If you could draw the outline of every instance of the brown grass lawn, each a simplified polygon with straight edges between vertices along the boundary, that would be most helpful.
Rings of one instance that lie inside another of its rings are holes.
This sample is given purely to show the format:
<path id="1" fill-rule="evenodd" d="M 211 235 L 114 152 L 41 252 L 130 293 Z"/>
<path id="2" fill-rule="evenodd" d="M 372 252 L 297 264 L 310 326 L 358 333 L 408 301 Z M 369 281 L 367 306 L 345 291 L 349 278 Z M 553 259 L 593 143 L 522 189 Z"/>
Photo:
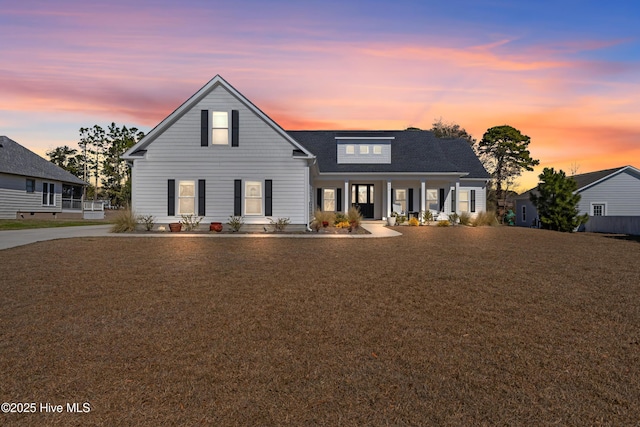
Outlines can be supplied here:
<path id="1" fill-rule="evenodd" d="M 227 425 L 326 425 L 330 426 L 395 425 L 639 425 L 640 411 L 640 242 L 586 234 L 568 234 L 516 228 L 474 228 L 402 227 L 403 237 L 387 239 L 285 239 L 91 238 L 44 242 L 0 252 L 0 402 L 91 403 L 87 414 L 0 414 L 0 425 Z"/>

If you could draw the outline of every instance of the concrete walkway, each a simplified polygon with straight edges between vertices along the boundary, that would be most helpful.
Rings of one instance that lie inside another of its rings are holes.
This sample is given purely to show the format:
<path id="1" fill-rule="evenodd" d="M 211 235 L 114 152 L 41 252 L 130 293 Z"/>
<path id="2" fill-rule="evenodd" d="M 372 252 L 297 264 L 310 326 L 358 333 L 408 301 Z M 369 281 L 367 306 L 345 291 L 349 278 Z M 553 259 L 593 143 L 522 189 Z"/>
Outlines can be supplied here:
<path id="1" fill-rule="evenodd" d="M 296 238 L 376 238 L 400 236 L 402 234 L 384 226 L 383 222 L 365 222 L 360 225 L 372 234 L 318 234 L 314 233 L 296 234 L 279 234 L 275 233 L 253 234 L 235 234 L 227 233 L 223 234 L 205 233 L 147 233 L 109 233 L 110 225 L 85 226 L 69 227 L 45 228 L 19 230 L 8 230 L 0 231 L 0 250 L 30 244 L 35 242 L 67 238 L 88 237 L 147 237 L 170 238 Z"/>

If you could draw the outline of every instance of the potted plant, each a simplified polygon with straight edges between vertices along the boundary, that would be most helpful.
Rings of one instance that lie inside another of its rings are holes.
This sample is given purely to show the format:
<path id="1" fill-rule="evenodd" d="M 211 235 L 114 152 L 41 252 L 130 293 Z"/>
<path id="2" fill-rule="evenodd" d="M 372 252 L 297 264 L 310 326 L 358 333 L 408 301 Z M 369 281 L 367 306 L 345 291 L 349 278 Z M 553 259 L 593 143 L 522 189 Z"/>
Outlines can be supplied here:
<path id="1" fill-rule="evenodd" d="M 210 231 L 220 232 L 223 230 L 223 226 L 221 222 L 211 222 L 210 225 Z"/>
<path id="2" fill-rule="evenodd" d="M 391 215 L 387 218 L 387 222 L 388 226 L 395 226 L 396 224 L 396 220 L 397 214 L 395 211 L 391 213 Z"/>
<path id="3" fill-rule="evenodd" d="M 172 223 L 169 223 L 169 228 L 171 232 L 180 232 L 182 228 L 182 223 L 180 222 L 176 222 Z"/>

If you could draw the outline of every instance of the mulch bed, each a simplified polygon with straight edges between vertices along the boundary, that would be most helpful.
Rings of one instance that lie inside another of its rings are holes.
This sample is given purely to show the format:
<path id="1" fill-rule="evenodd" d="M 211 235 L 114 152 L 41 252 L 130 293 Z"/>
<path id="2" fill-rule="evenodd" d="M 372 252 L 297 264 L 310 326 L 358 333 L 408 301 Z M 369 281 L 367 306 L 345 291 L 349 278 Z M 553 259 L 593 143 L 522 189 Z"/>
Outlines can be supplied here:
<path id="1" fill-rule="evenodd" d="M 348 425 L 637 425 L 640 414 L 640 242 L 590 234 L 565 234 L 539 230 L 499 227 L 401 227 L 402 237 L 383 239 L 218 239 L 90 238 L 49 241 L 2 251 L 0 270 L 0 402 L 90 403 L 90 413 L 0 414 L 0 425 L 140 425 Z"/>

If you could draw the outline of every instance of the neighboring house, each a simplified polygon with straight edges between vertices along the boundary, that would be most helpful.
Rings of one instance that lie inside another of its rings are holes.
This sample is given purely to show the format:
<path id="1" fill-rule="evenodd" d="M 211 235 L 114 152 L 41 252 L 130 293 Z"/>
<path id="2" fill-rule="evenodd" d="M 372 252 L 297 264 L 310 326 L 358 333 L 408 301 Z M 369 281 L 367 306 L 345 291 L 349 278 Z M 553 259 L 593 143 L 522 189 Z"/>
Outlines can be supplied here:
<path id="1" fill-rule="evenodd" d="M 588 214 L 590 218 L 585 227 L 586 231 L 603 232 L 616 232 L 630 234 L 640 234 L 640 170 L 632 166 L 614 168 L 571 176 L 578 183 L 576 193 L 580 194 L 581 198 L 578 206 L 580 214 Z M 534 188 L 522 194 L 516 198 L 516 225 L 528 227 L 539 227 L 539 220 L 536 209 L 530 200 L 530 194 L 537 190 Z"/>
<path id="2" fill-rule="evenodd" d="M 416 215 L 428 209 L 435 213 L 468 212 L 472 214 L 486 210 L 486 184 L 489 176 L 465 140 L 439 140 L 426 131 L 285 131 L 222 78 L 217 75 L 123 155 L 132 165 L 132 207 L 138 214 L 155 216 L 157 223 L 174 222 L 189 214 L 202 216 L 204 221 L 226 221 L 230 215 L 243 216 L 246 224 L 268 224 L 272 218 L 287 217 L 294 225 L 305 226 L 311 221 L 315 209 L 346 212 L 351 205 L 357 205 L 365 218 L 381 219 L 390 215 L 393 210 Z"/>
<path id="3" fill-rule="evenodd" d="M 86 183 L 65 170 L 37 155 L 6 136 L 0 136 L 0 219 L 16 219 L 19 215 L 41 213 L 50 213 L 54 214 L 65 212 L 82 213 L 82 198 L 83 188 Z"/>

